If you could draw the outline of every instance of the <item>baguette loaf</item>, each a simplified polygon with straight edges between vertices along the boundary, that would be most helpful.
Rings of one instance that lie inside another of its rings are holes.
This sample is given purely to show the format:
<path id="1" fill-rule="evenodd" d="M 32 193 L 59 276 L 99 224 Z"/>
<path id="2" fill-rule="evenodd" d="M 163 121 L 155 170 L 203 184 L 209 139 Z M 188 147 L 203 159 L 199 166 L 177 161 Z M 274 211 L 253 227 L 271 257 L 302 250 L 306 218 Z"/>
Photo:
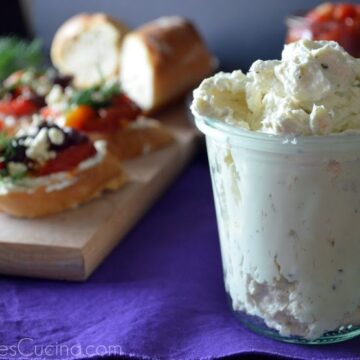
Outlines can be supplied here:
<path id="1" fill-rule="evenodd" d="M 123 90 L 146 113 L 150 113 L 182 95 L 189 90 L 212 72 L 214 63 L 211 56 L 198 32 L 191 22 L 183 18 L 174 16 L 160 18 L 141 27 L 125 36 L 121 53 L 120 68 L 121 66 L 120 79 Z"/>
<path id="2" fill-rule="evenodd" d="M 118 75 L 119 69 L 119 55 L 123 38 L 128 30 L 127 26 L 116 20 L 102 13 L 90 14 L 83 13 L 69 19 L 58 29 L 53 40 L 51 48 L 51 58 L 54 65 L 61 73 L 74 76 L 74 86 L 81 87 L 86 87 L 94 85 L 103 80 L 110 79 Z"/>

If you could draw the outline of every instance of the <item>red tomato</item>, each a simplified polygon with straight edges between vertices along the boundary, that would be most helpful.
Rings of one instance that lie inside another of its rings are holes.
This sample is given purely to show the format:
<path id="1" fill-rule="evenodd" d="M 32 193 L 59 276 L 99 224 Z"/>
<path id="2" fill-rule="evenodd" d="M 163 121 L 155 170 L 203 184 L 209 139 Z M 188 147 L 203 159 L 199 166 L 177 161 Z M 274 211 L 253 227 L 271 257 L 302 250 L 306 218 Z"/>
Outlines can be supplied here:
<path id="1" fill-rule="evenodd" d="M 38 106 L 33 102 L 30 100 L 20 98 L 22 97 L 18 97 L 14 99 L 9 101 L 5 100 L 0 101 L 0 113 L 7 115 L 10 115 L 18 117 L 23 116 L 30 115 L 34 113 L 38 110 Z"/>
<path id="2" fill-rule="evenodd" d="M 334 5 L 330 3 L 324 3 L 314 8 L 316 9 L 311 10 L 306 16 L 311 22 L 321 22 L 328 21 L 331 19 L 334 8 Z"/>
<path id="3" fill-rule="evenodd" d="M 357 5 L 356 7 L 356 11 L 358 19 L 360 18 L 360 5 Z"/>
<path id="4" fill-rule="evenodd" d="M 40 114 L 42 117 L 49 118 L 55 118 L 60 115 L 62 114 L 49 107 L 45 107 L 40 110 Z"/>
<path id="5" fill-rule="evenodd" d="M 78 165 L 82 161 L 96 154 L 96 150 L 94 146 L 91 142 L 74 145 L 62 151 L 58 152 L 57 156 L 53 159 L 49 160 L 46 164 L 36 171 L 36 175 L 43 176 L 58 172 L 66 171 L 70 171 Z"/>
<path id="6" fill-rule="evenodd" d="M 342 37 L 342 34 L 340 29 L 338 28 L 334 28 L 333 30 L 325 32 L 319 32 L 316 37 L 317 40 L 324 40 L 331 41 L 331 40 L 339 42 L 339 41 Z"/>
<path id="7" fill-rule="evenodd" d="M 297 27 L 289 28 L 287 41 L 296 41 L 311 32 L 312 39 L 317 40 L 330 40 L 337 41 L 346 50 L 355 57 L 360 57 L 360 5 L 345 3 L 332 4 L 330 3 L 325 3 L 320 5 L 308 13 L 305 17 L 309 20 L 307 25 Z"/>
<path id="8" fill-rule="evenodd" d="M 119 95 L 113 99 L 113 107 L 118 109 L 118 116 L 122 116 L 122 119 L 131 120 L 136 119 L 141 113 L 142 112 L 140 108 L 125 95 L 121 94 Z"/>
<path id="9" fill-rule="evenodd" d="M 116 112 L 117 111 L 112 108 L 106 108 L 100 110 L 98 116 L 91 121 L 87 122 L 82 129 L 86 132 L 105 132 L 116 131 L 119 127 L 119 123 L 117 115 L 116 117 Z"/>
<path id="10" fill-rule="evenodd" d="M 66 116 L 66 125 L 75 129 L 80 130 L 84 130 L 85 128 L 88 123 L 93 121 L 97 118 L 97 114 L 96 110 L 89 106 L 85 105 L 82 105 L 78 106 L 69 112 Z"/>
<path id="11" fill-rule="evenodd" d="M 336 20 L 342 21 L 346 19 L 347 18 L 355 18 L 356 16 L 357 11 L 356 10 L 356 6 L 352 4 L 345 3 L 341 3 L 336 5 L 333 11 L 333 18 Z"/>
<path id="12" fill-rule="evenodd" d="M 112 103 L 109 107 L 103 108 L 97 111 L 90 106 L 80 105 L 66 115 L 66 125 L 81 131 L 90 132 L 108 132 L 123 128 L 128 122 L 134 120 L 141 114 L 141 110 L 127 97 L 123 93 L 113 99 Z"/>

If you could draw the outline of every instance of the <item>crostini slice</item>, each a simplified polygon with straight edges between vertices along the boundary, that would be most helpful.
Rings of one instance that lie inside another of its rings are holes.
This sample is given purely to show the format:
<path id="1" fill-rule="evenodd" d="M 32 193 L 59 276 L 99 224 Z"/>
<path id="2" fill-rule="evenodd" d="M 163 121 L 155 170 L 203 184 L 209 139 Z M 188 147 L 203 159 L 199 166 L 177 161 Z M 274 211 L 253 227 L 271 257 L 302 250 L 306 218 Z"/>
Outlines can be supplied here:
<path id="1" fill-rule="evenodd" d="M 121 91 L 118 82 L 103 84 L 80 90 L 69 87 L 64 89 L 59 86 L 55 86 L 46 98 L 47 107 L 42 110 L 42 115 L 46 117 L 55 118 L 59 125 L 69 127 L 85 133 L 93 140 L 103 139 L 107 141 L 111 152 L 120 160 L 131 159 L 165 147 L 175 140 L 168 129 L 158 121 L 144 117 L 140 108 Z"/>
<path id="2" fill-rule="evenodd" d="M 0 131 L 3 131 L 10 135 L 14 135 L 19 129 L 25 126 L 29 126 L 32 120 L 32 115 L 39 112 L 40 109 L 45 106 L 45 98 L 55 84 L 61 87 L 67 87 L 71 82 L 71 77 L 59 75 L 53 70 L 41 71 L 33 69 L 18 70 L 12 74 L 0 84 Z"/>
<path id="3" fill-rule="evenodd" d="M 35 218 L 57 213 L 77 207 L 100 195 L 106 190 L 116 190 L 126 184 L 127 178 L 126 174 L 115 157 L 108 151 L 105 141 L 97 141 L 93 143 L 86 135 L 69 128 L 61 128 L 53 123 L 36 120 L 31 126 L 18 132 L 14 137 L 8 137 L 2 133 L 0 144 L 0 210 L 12 216 L 26 218 Z"/>

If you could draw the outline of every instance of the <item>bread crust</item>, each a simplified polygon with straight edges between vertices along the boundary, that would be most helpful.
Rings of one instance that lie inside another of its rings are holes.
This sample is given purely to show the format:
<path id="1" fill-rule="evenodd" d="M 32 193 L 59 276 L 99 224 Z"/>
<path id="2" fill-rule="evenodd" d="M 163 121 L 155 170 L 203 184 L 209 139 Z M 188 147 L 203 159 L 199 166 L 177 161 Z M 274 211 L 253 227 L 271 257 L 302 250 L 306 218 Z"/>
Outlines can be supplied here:
<path id="1" fill-rule="evenodd" d="M 64 72 L 64 54 L 66 47 L 66 43 L 70 41 L 74 41 L 80 34 L 85 32 L 93 26 L 99 24 L 107 24 L 112 26 L 117 31 L 119 38 L 119 42 L 117 45 L 118 49 L 115 50 L 120 53 L 122 39 L 129 30 L 127 26 L 119 21 L 103 13 L 96 13 L 92 14 L 86 13 L 82 13 L 72 17 L 62 24 L 56 32 L 52 42 L 50 53 L 53 64 L 60 72 Z M 76 78 L 76 74 L 68 74 L 70 75 L 74 75 L 74 84 L 78 87 L 86 87 L 93 84 L 83 83 Z M 119 72 L 119 62 L 116 68 L 110 76 L 117 76 Z"/>
<path id="2" fill-rule="evenodd" d="M 142 26 L 135 31 L 128 33 L 125 37 L 123 45 L 124 52 L 126 48 L 126 42 L 135 38 L 143 43 L 147 50 L 149 61 L 153 71 L 153 82 L 151 85 L 154 96 L 152 106 L 148 109 L 144 109 L 146 114 L 150 114 L 172 101 L 178 98 L 195 86 L 203 79 L 211 74 L 214 70 L 214 59 L 211 55 L 197 29 L 190 21 L 184 18 L 174 16 L 162 18 L 149 23 Z M 122 60 L 127 55 L 122 51 Z M 123 86 L 126 93 L 126 79 Z M 137 102 L 135 98 L 133 96 L 133 101 Z M 120 74 L 122 81 L 124 80 Z"/>
<path id="3" fill-rule="evenodd" d="M 127 181 L 127 176 L 120 166 L 116 158 L 108 152 L 102 161 L 94 166 L 82 171 L 78 171 L 73 175 L 77 178 L 75 182 L 61 189 L 47 192 L 45 186 L 40 186 L 33 189 L 33 192 L 11 192 L 0 195 L 0 210 L 15 217 L 28 218 L 35 218 L 62 212 L 66 210 L 75 208 L 84 203 L 88 202 L 96 197 L 100 196 L 105 190 L 116 190 L 123 186 Z"/>
<path id="4" fill-rule="evenodd" d="M 131 159 L 153 152 L 169 145 L 175 140 L 173 136 L 164 126 L 147 126 L 145 127 L 129 127 L 118 131 L 114 133 L 93 132 L 88 134 L 93 141 L 100 140 L 106 140 L 109 151 L 121 161 Z"/>

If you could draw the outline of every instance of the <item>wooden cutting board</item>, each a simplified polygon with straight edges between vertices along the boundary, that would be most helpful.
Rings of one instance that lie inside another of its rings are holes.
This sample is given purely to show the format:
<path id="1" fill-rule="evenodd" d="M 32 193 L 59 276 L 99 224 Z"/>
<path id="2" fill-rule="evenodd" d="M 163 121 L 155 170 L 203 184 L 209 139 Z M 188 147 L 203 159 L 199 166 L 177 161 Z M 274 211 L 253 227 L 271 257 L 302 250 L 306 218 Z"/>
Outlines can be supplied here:
<path id="1" fill-rule="evenodd" d="M 162 150 L 125 163 L 124 166 L 130 177 L 130 181 L 128 185 L 116 192 L 107 194 L 77 209 L 65 212 L 61 214 L 40 219 L 32 220 L 16 219 L 0 213 L 0 273 L 5 274 L 33 277 L 82 281 L 87 279 L 96 268 L 164 191 L 180 172 L 194 154 L 199 134 L 186 118 L 185 106 L 176 106 L 158 116 L 171 130 L 176 140 L 174 144 Z"/>

